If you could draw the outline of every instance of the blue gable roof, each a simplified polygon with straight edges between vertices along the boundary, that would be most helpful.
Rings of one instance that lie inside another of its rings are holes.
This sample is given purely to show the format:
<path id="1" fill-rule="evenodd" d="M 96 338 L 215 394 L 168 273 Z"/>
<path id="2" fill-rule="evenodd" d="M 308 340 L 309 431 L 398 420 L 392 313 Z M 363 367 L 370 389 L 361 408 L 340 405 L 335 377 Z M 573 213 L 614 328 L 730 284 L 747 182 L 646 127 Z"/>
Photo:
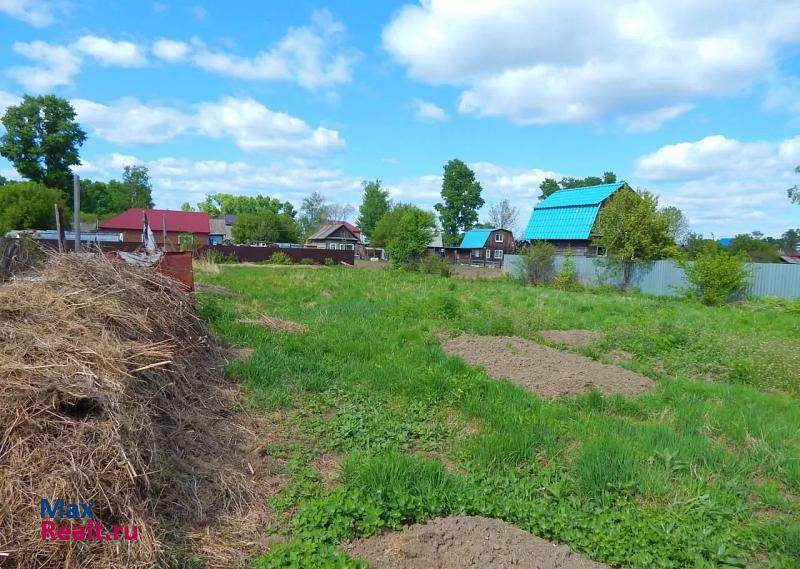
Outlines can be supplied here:
<path id="1" fill-rule="evenodd" d="M 460 248 L 465 249 L 476 249 L 484 247 L 485 244 L 491 232 L 497 230 L 493 228 L 487 228 L 485 229 L 475 229 L 467 231 L 464 236 L 460 245 Z"/>
<path id="2" fill-rule="evenodd" d="M 588 239 L 602 203 L 614 193 L 625 186 L 625 182 L 606 184 L 587 187 L 557 191 L 535 206 L 528 224 L 522 236 L 523 240 L 584 240 Z"/>

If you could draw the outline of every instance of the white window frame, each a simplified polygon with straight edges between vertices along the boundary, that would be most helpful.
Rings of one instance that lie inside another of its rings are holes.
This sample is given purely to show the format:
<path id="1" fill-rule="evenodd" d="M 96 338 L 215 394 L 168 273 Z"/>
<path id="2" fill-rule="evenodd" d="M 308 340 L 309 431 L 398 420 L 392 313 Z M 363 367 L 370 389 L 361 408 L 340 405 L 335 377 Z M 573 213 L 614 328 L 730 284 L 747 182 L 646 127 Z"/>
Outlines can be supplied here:
<path id="1" fill-rule="evenodd" d="M 494 251 L 494 259 L 502 259 L 503 257 L 503 250 L 497 249 L 495 250 Z"/>
<path id="2" fill-rule="evenodd" d="M 504 237 L 503 233 L 496 233 L 495 236 L 495 242 L 498 243 L 503 243 L 504 241 Z"/>
<path id="3" fill-rule="evenodd" d="M 472 257 L 475 258 L 482 258 L 482 249 L 474 249 L 472 252 Z"/>

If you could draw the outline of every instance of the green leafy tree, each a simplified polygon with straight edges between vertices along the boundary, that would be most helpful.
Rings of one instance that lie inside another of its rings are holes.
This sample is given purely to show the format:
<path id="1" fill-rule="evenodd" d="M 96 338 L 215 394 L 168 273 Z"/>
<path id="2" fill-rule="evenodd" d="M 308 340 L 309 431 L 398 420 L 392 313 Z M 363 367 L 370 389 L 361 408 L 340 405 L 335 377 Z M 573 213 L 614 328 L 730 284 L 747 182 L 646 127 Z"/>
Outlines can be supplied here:
<path id="1" fill-rule="evenodd" d="M 718 247 L 714 248 L 709 247 L 698 253 L 693 263 L 685 261 L 680 264 L 685 272 L 686 278 L 690 285 L 687 290 L 687 295 L 696 298 L 709 305 L 718 305 L 738 298 L 747 290 L 750 273 L 745 266 L 746 259 L 744 255 L 731 253 Z"/>
<path id="2" fill-rule="evenodd" d="M 781 246 L 783 251 L 787 252 L 798 251 L 800 248 L 800 228 L 796 229 L 789 229 L 782 235 L 781 240 Z"/>
<path id="3" fill-rule="evenodd" d="M 318 192 L 313 192 L 311 195 L 303 199 L 297 221 L 299 230 L 303 239 L 307 238 L 315 228 L 325 221 L 328 215 L 329 210 L 324 196 Z"/>
<path id="4" fill-rule="evenodd" d="M 376 225 L 371 242 L 376 246 L 385 248 L 394 267 L 405 266 L 422 256 L 425 252 L 433 236 L 435 227 L 435 218 L 433 213 L 409 204 L 401 204 L 392 208 Z"/>
<path id="5" fill-rule="evenodd" d="M 593 230 L 593 244 L 605 248 L 611 262 L 621 267 L 624 287 L 629 285 L 634 264 L 654 260 L 664 256 L 666 250 L 675 244 L 669 233 L 667 218 L 658 212 L 658 201 L 655 195 L 645 191 L 636 192 L 626 187 L 614 194 L 601 209 Z"/>
<path id="6" fill-rule="evenodd" d="M 362 203 L 359 209 L 359 217 L 357 221 L 357 225 L 366 237 L 370 238 L 378 221 L 391 209 L 391 203 L 389 199 L 389 192 L 381 188 L 381 181 L 377 179 L 375 181 L 363 182 L 362 186 L 363 190 L 363 194 Z"/>
<path id="7" fill-rule="evenodd" d="M 60 191 L 35 182 L 8 182 L 0 187 L 0 237 L 7 231 L 14 229 L 55 229 L 55 221 L 54 204 L 65 206 L 64 195 Z M 69 211 L 65 208 L 64 221 L 70 220 Z"/>
<path id="8" fill-rule="evenodd" d="M 668 206 L 660 210 L 660 213 L 666 218 L 668 226 L 668 231 L 674 242 L 680 244 L 684 243 L 689 231 L 689 224 L 688 220 L 680 209 L 674 206 Z"/>
<path id="9" fill-rule="evenodd" d="M 222 193 L 207 195 L 204 201 L 198 204 L 198 210 L 208 213 L 212 217 L 219 217 L 225 215 L 239 215 L 247 213 L 258 213 L 268 210 L 278 214 L 285 214 L 293 219 L 296 215 L 293 205 L 289 202 L 261 195 L 251 196 L 245 196 Z"/>
<path id="10" fill-rule="evenodd" d="M 792 202 L 800 204 L 800 186 L 796 185 L 787 189 L 787 194 L 789 198 Z M 800 166 L 795 167 L 795 173 L 800 174 Z"/>
<path id="11" fill-rule="evenodd" d="M 246 213 L 238 214 L 231 228 L 233 240 L 237 243 L 276 242 L 286 242 L 293 243 L 298 241 L 297 229 L 293 219 L 289 215 L 275 212 L 269 208 L 256 213 Z"/>
<path id="12" fill-rule="evenodd" d="M 485 204 L 481 195 L 482 189 L 481 185 L 476 179 L 474 172 L 461 160 L 454 159 L 445 164 L 441 195 L 444 203 L 439 203 L 434 206 L 438 213 L 443 230 L 443 238 L 447 244 L 454 244 L 460 242 L 460 235 L 474 226 L 478 220 L 478 210 Z"/>
<path id="13" fill-rule="evenodd" d="M 617 177 L 614 172 L 606 171 L 602 177 L 594 176 L 590 176 L 583 178 L 564 177 L 558 182 L 552 178 L 547 178 L 542 181 L 539 186 L 541 193 L 538 199 L 543 200 L 555 192 L 564 189 L 573 189 L 577 188 L 603 184 L 609 184 L 617 182 Z"/>
<path id="14" fill-rule="evenodd" d="M 124 208 L 120 211 L 130 208 L 139 208 L 150 209 L 154 207 L 154 203 L 152 197 L 152 184 L 147 166 L 129 165 L 124 168 L 123 174 L 122 187 L 124 194 L 130 198 L 130 205 Z"/>
<path id="15" fill-rule="evenodd" d="M 183 202 L 181 206 L 181 211 L 190 212 L 194 211 L 194 209 L 190 203 L 188 202 Z"/>
<path id="16" fill-rule="evenodd" d="M 765 263 L 777 262 L 780 258 L 779 248 L 777 243 L 773 243 L 768 240 L 759 232 L 755 232 L 751 234 L 740 234 L 735 236 L 730 243 L 729 250 L 733 255 L 742 255 L 753 262 L 767 262 Z"/>
<path id="17" fill-rule="evenodd" d="M 72 178 L 71 167 L 80 164 L 79 149 L 86 139 L 86 134 L 76 121 L 76 114 L 69 101 L 52 95 L 34 96 L 25 95 L 19 104 L 8 107 L 1 120 L 6 132 L 0 139 L 0 154 L 12 163 L 21 176 L 27 179 L 61 191 L 65 194 L 65 200 L 72 194 Z"/>

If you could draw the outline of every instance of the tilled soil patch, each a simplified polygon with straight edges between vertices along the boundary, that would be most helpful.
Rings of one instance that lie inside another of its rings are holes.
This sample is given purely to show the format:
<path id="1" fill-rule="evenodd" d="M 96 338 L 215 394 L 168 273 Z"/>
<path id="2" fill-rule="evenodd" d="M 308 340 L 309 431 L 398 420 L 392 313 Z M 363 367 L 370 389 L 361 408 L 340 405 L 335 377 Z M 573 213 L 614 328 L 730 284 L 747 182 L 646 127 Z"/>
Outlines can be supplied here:
<path id="1" fill-rule="evenodd" d="M 573 347 L 582 347 L 590 345 L 594 343 L 600 339 L 602 335 L 598 331 L 576 329 L 574 330 L 548 330 L 542 332 L 542 336 L 549 341 L 567 345 Z"/>
<path id="2" fill-rule="evenodd" d="M 270 330 L 275 331 L 298 333 L 304 333 L 308 331 L 308 329 L 304 324 L 267 315 L 264 315 L 255 319 L 241 319 L 240 322 L 248 324 L 253 324 L 260 325 Z"/>
<path id="3" fill-rule="evenodd" d="M 598 362 L 587 357 L 550 348 L 516 337 L 503 337 L 464 335 L 443 341 L 443 350 L 447 353 L 459 356 L 472 365 L 483 367 L 490 376 L 497 378 L 506 378 L 511 382 L 533 391 L 547 400 L 565 395 L 576 395 L 595 388 L 605 394 L 636 395 L 651 389 L 654 383 L 647 377 L 616 366 Z"/>
<path id="4" fill-rule="evenodd" d="M 343 546 L 351 557 L 368 561 L 374 569 L 459 569 L 463 568 L 496 569 L 514 568 L 523 569 L 610 569 L 610 566 L 586 559 L 566 546 L 551 543 L 500 520 L 471 516 L 459 516 L 434 519 L 425 523 L 408 526 L 397 532 L 391 532 L 354 542 Z"/>

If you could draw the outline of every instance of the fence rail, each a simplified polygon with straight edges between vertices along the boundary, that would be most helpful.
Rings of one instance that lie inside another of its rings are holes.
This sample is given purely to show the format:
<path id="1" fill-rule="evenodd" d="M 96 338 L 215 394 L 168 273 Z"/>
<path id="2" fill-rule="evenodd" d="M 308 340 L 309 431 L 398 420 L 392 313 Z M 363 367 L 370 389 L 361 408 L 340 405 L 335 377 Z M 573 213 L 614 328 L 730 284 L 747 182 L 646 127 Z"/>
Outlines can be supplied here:
<path id="1" fill-rule="evenodd" d="M 800 265 L 769 263 L 752 263 L 745 265 L 751 273 L 748 294 L 759 297 L 773 296 L 787 298 L 800 298 Z M 688 286 L 684 270 L 673 261 L 663 260 L 634 266 L 631 282 L 631 287 L 644 293 L 659 296 L 681 296 Z M 604 258 L 574 256 L 574 260 L 577 280 L 585 286 L 596 287 L 607 285 L 620 285 L 621 275 L 609 268 Z M 503 272 L 515 276 L 519 276 L 520 266 L 520 259 L 518 255 L 505 255 Z M 556 270 L 560 269 L 566 257 L 556 255 L 555 260 Z"/>

